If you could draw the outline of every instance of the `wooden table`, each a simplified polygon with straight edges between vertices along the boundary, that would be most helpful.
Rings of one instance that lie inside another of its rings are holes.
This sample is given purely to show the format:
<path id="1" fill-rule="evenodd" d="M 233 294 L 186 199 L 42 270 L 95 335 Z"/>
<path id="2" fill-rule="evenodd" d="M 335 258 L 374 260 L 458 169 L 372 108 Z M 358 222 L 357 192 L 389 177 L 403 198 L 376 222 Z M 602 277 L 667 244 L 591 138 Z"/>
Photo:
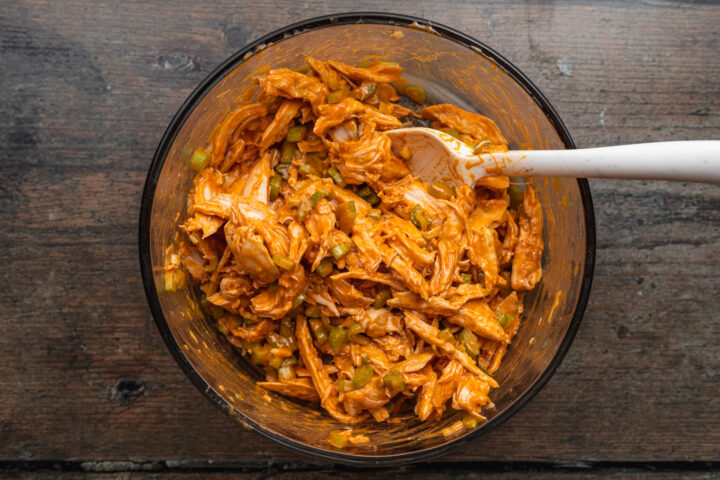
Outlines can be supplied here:
<path id="1" fill-rule="evenodd" d="M 630 142 L 720 138 L 720 6 L 658 0 L 634 3 L 573 1 L 547 4 L 413 1 L 326 4 L 277 0 L 257 9 L 261 2 L 137 1 L 122 5 L 92 0 L 27 0 L 0 5 L 0 136 L 3 154 L 0 169 L 0 263 L 2 267 L 0 357 L 0 477 L 23 478 L 262 478 L 330 478 L 359 476 L 349 469 L 311 464 L 239 426 L 205 399 L 184 376 L 162 342 L 147 307 L 138 268 L 137 229 L 140 194 L 153 151 L 168 121 L 191 90 L 215 65 L 252 39 L 302 18 L 359 8 L 416 14 L 465 31 L 506 55 L 538 85 L 557 109 L 580 147 Z M 536 478 L 720 477 L 720 186 L 655 182 L 591 181 L 597 218 L 597 267 L 588 311 L 568 356 L 549 384 L 529 405 L 498 429 L 434 463 L 377 473 L 391 479 L 422 473 L 428 478 L 513 478 L 529 475 Z"/>

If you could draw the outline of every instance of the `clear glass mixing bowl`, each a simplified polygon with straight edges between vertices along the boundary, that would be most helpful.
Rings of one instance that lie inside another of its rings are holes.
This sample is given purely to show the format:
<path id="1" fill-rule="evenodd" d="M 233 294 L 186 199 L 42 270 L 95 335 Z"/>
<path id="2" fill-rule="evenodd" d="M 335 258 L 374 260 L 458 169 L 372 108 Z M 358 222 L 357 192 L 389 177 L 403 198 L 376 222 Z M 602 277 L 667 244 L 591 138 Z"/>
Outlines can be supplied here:
<path id="1" fill-rule="evenodd" d="M 199 298 L 190 284 L 174 293 L 163 292 L 163 252 L 174 240 L 194 173 L 187 163 L 192 150 L 206 141 L 213 127 L 237 101 L 237 97 L 251 82 L 252 76 L 268 66 L 298 68 L 306 55 L 354 64 L 371 55 L 400 62 L 406 78 L 425 87 L 432 102 L 450 102 L 493 118 L 513 148 L 535 149 L 575 148 L 557 113 L 532 83 L 506 60 L 482 43 L 447 27 L 407 16 L 365 13 L 336 15 L 313 19 L 283 28 L 247 46 L 223 63 L 196 88 L 172 120 L 159 145 L 149 171 L 142 200 L 139 235 L 141 266 L 146 294 L 158 328 L 181 368 L 207 397 L 242 424 L 291 449 L 327 461 L 361 465 L 393 465 L 427 459 L 496 426 L 522 407 L 549 379 L 565 355 L 581 319 L 589 294 L 595 251 L 593 208 L 586 179 L 534 179 L 545 213 L 544 277 L 538 287 L 525 298 L 526 311 L 521 327 L 496 376 L 501 386 L 490 394 L 496 408 L 485 412 L 489 420 L 471 432 L 448 439 L 440 433 L 462 415 L 451 411 L 440 422 L 418 422 L 410 413 L 405 421 L 393 424 L 368 422 L 354 428 L 370 437 L 371 443 L 338 451 L 326 444 L 328 432 L 344 428 L 317 406 L 287 398 L 254 386 L 259 375 L 214 328 L 197 303 Z"/>

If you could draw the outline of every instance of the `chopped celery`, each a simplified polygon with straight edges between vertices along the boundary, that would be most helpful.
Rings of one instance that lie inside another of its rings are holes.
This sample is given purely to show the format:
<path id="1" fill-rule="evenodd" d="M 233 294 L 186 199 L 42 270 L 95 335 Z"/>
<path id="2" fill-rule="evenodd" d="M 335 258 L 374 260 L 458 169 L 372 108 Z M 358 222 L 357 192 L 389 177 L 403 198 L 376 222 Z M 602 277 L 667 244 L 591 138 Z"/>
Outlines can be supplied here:
<path id="1" fill-rule="evenodd" d="M 338 260 L 347 254 L 350 250 L 350 246 L 348 246 L 345 242 L 341 242 L 341 243 L 332 248 L 330 252 L 335 259 Z"/>

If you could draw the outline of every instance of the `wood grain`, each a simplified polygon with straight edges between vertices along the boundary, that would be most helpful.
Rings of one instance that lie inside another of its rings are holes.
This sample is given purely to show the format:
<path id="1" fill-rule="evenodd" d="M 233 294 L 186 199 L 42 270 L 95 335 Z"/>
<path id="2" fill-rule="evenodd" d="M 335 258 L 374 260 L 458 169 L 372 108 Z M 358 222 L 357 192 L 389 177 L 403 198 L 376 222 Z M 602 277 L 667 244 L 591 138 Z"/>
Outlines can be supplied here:
<path id="1" fill-rule="evenodd" d="M 0 144 L 4 147 L 0 169 L 0 245 L 2 334 L 0 348 L 0 461 L 172 461 L 202 459 L 268 463 L 299 460 L 296 456 L 241 428 L 203 398 L 176 366 L 157 333 L 144 298 L 137 260 L 137 222 L 141 189 L 155 147 L 170 118 L 191 90 L 214 66 L 249 41 L 298 19 L 358 8 L 354 2 L 294 2 L 278 0 L 260 9 L 252 2 L 131 2 L 120 7 L 113 2 L 27 0 L 1 6 Z M 597 217 L 598 258 L 590 306 L 569 355 L 548 385 L 531 403 L 500 428 L 442 459 L 447 462 L 720 461 L 720 189 L 716 186 L 651 182 L 591 181 Z M 449 6 L 433 1 L 398 1 L 391 10 L 419 15 L 464 31 L 503 53 L 536 83 L 559 112 L 580 147 L 644 141 L 720 138 L 720 5 L 677 2 L 457 2 Z M 387 11 L 385 2 L 368 1 L 362 9 Z M 591 478 L 625 478 L 622 472 L 610 471 Z M 696 471 L 687 478 L 705 478 L 706 473 Z M 17 478 L 45 478 L 39 473 Z"/>
<path id="2" fill-rule="evenodd" d="M 73 480 L 91 478 L 99 480 L 108 480 L 120 478 L 124 480 L 176 479 L 189 480 L 254 480 L 259 478 L 277 480 L 331 480 L 337 478 L 363 478 L 363 474 L 342 468 L 318 467 L 278 465 L 261 468 L 229 469 L 223 467 L 200 471 L 181 471 L 171 468 L 160 471 L 149 471 L 115 470 L 116 465 L 106 463 L 85 465 L 89 470 L 70 472 L 60 471 L 51 467 L 40 471 L 8 472 L 6 478 L 17 480 L 43 480 L 50 479 Z M 444 466 L 423 465 L 398 468 L 393 470 L 374 470 L 367 473 L 391 480 L 400 480 L 410 478 L 421 478 L 425 480 L 438 480 L 450 478 L 461 480 L 475 480 L 479 478 L 490 480 L 504 480 L 528 477 L 539 480 L 563 480 L 580 478 L 584 480 L 627 480 L 665 479 L 710 480 L 718 477 L 711 471 L 680 471 L 672 469 L 614 468 L 592 471 L 580 468 L 560 468 L 549 471 L 528 466 L 518 470 L 511 471 L 495 466 L 489 469 L 480 465 Z"/>

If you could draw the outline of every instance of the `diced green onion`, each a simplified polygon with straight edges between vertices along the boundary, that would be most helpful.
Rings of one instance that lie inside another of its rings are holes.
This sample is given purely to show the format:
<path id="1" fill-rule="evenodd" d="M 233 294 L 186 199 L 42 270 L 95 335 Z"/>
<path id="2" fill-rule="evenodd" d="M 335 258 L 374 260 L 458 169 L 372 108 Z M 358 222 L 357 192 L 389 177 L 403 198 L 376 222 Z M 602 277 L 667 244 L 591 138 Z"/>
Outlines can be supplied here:
<path id="1" fill-rule="evenodd" d="M 375 220 L 380 220 L 381 216 L 381 211 L 378 209 L 370 209 L 367 216 L 372 219 Z"/>
<path id="2" fill-rule="evenodd" d="M 381 287 L 378 291 L 373 302 L 372 307 L 376 309 L 382 308 L 386 305 L 387 301 L 391 296 L 391 290 L 387 287 Z"/>
<path id="3" fill-rule="evenodd" d="M 310 319 L 308 322 L 311 330 L 316 339 L 319 344 L 323 344 L 328 341 L 327 333 L 323 324 L 321 320 L 317 319 Z"/>
<path id="4" fill-rule="evenodd" d="M 371 381 L 374 375 L 373 369 L 368 365 L 361 365 L 355 369 L 353 377 L 353 384 L 356 389 L 362 388 Z"/>
<path id="5" fill-rule="evenodd" d="M 372 189 L 366 185 L 363 185 L 362 187 L 357 190 L 357 195 L 361 197 L 364 197 L 369 195 L 372 193 L 374 193 Z"/>
<path id="6" fill-rule="evenodd" d="M 356 322 L 352 322 L 348 328 L 348 331 L 349 335 L 354 335 L 362 332 L 365 329 L 360 324 Z"/>
<path id="7" fill-rule="evenodd" d="M 441 131 L 447 134 L 452 136 L 457 139 L 460 139 L 460 134 L 456 129 L 452 128 L 442 128 Z"/>
<path id="8" fill-rule="evenodd" d="M 270 358 L 270 351 L 271 347 L 268 345 L 263 345 L 252 349 L 251 356 L 251 362 L 255 365 L 263 364 L 267 364 Z"/>
<path id="9" fill-rule="evenodd" d="M 290 128 L 289 128 L 287 132 L 286 137 L 287 142 L 297 143 L 301 141 L 305 138 L 307 131 L 307 127 L 303 126 L 295 126 Z"/>
<path id="10" fill-rule="evenodd" d="M 315 206 L 316 204 L 320 199 L 328 196 L 328 192 L 326 191 L 318 190 L 311 195 L 310 200 L 312 206 Z"/>
<path id="11" fill-rule="evenodd" d="M 320 306 L 316 305 L 308 305 L 305 309 L 305 315 L 310 318 L 320 318 L 322 312 Z"/>
<path id="12" fill-rule="evenodd" d="M 200 148 L 199 148 L 194 151 L 190 160 L 190 167 L 197 171 L 200 171 L 206 167 L 210 161 L 211 155 Z"/>
<path id="13" fill-rule="evenodd" d="M 329 176 L 331 177 L 335 184 L 341 187 L 345 187 L 346 183 L 339 172 L 336 168 L 331 166 L 327 170 Z"/>
<path id="14" fill-rule="evenodd" d="M 296 376 L 294 367 L 290 366 L 281 366 L 278 370 L 278 378 L 281 382 L 285 382 L 295 378 Z"/>
<path id="15" fill-rule="evenodd" d="M 450 200 L 454 197 L 456 193 L 455 188 L 452 184 L 445 182 L 438 181 L 433 183 L 429 184 L 427 189 L 429 194 L 436 198 L 446 200 Z"/>
<path id="16" fill-rule="evenodd" d="M 345 242 L 341 242 L 341 243 L 332 248 L 330 252 L 335 259 L 338 260 L 347 254 L 350 250 L 350 246 L 348 246 Z"/>
<path id="17" fill-rule="evenodd" d="M 331 91 L 327 96 L 327 103 L 329 104 L 333 104 L 338 103 L 342 100 L 344 95 L 342 90 Z"/>
<path id="18" fill-rule="evenodd" d="M 221 333 L 224 335 L 228 335 L 230 332 L 222 323 L 218 322 L 216 324 L 216 329 Z"/>
<path id="19" fill-rule="evenodd" d="M 463 417 L 463 423 L 464 427 L 468 430 L 472 430 L 476 428 L 478 423 L 477 418 L 469 414 L 465 414 Z"/>
<path id="20" fill-rule="evenodd" d="M 501 325 L 502 325 L 503 329 L 505 329 L 512 324 L 515 320 L 515 318 L 513 314 L 508 313 L 498 312 L 498 320 Z"/>
<path id="21" fill-rule="evenodd" d="M 295 299 L 292 304 L 291 310 L 293 310 L 299 307 L 303 303 L 305 299 L 305 295 L 303 294 L 299 294 Z"/>
<path id="22" fill-rule="evenodd" d="M 298 207 L 298 219 L 299 221 L 303 221 L 305 217 L 309 214 L 312 209 L 312 206 L 309 201 L 303 201 Z"/>
<path id="23" fill-rule="evenodd" d="M 315 270 L 321 277 L 325 277 L 331 273 L 333 269 L 333 261 L 329 258 L 325 258 L 320 261 Z"/>
<path id="24" fill-rule="evenodd" d="M 507 190 L 509 197 L 509 205 L 511 209 L 517 210 L 522 203 L 523 199 L 523 191 L 516 185 L 510 185 Z"/>
<path id="25" fill-rule="evenodd" d="M 472 280 L 472 275 L 468 273 L 461 273 L 461 277 L 464 283 L 471 283 L 473 279 Z"/>
<path id="26" fill-rule="evenodd" d="M 426 92 L 424 88 L 418 85 L 407 85 L 404 90 L 404 94 L 416 103 L 419 104 L 424 104 L 426 99 Z"/>
<path id="27" fill-rule="evenodd" d="M 330 76 L 328 79 L 327 83 L 328 85 L 328 89 L 331 91 L 335 91 L 340 89 L 341 88 L 341 84 L 339 79 L 334 76 Z"/>
<path id="28" fill-rule="evenodd" d="M 336 389 L 341 393 L 347 392 L 353 390 L 353 386 L 351 382 L 343 378 L 340 378 L 336 383 Z"/>
<path id="29" fill-rule="evenodd" d="M 336 213 L 337 220 L 339 225 L 340 229 L 346 233 L 350 233 L 355 222 L 357 214 L 355 202 L 353 201 L 348 201 L 338 206 Z"/>
<path id="30" fill-rule="evenodd" d="M 282 181 L 282 177 L 278 174 L 274 174 L 276 175 L 271 176 L 269 180 L 269 199 L 271 202 L 277 199 L 279 195 L 281 187 Z"/>
<path id="31" fill-rule="evenodd" d="M 467 328 L 463 328 L 458 337 L 460 341 L 464 347 L 468 355 L 469 355 L 473 358 L 476 358 L 480 352 L 479 347 L 478 340 L 475 334 Z"/>
<path id="32" fill-rule="evenodd" d="M 357 195 L 359 196 L 372 205 L 373 207 L 380 203 L 380 199 L 374 191 L 366 185 L 357 190 Z"/>
<path id="33" fill-rule="evenodd" d="M 329 345 L 333 352 L 337 354 L 344 348 L 348 341 L 349 337 L 348 332 L 345 328 L 339 327 L 333 327 L 329 334 Z"/>
<path id="34" fill-rule="evenodd" d="M 291 164 L 294 157 L 297 149 L 297 145 L 288 141 L 284 141 L 281 147 L 281 160 L 280 160 L 282 164 Z"/>
<path id="35" fill-rule="evenodd" d="M 327 441 L 330 445 L 339 449 L 344 449 L 347 445 L 347 438 L 339 433 L 333 431 L 327 436 Z"/>
<path id="36" fill-rule="evenodd" d="M 377 206 L 381 201 L 378 195 L 373 192 L 372 194 L 364 198 L 372 207 Z"/>
<path id="37" fill-rule="evenodd" d="M 290 270 L 296 265 L 293 261 L 287 257 L 279 254 L 274 254 L 272 257 L 273 264 L 274 263 L 285 270 Z"/>
<path id="38" fill-rule="evenodd" d="M 184 283 L 185 278 L 184 274 L 182 270 L 173 270 L 175 271 L 166 272 L 164 276 L 164 283 L 165 291 L 170 292 L 176 292 Z"/>
<path id="39" fill-rule="evenodd" d="M 405 387 L 404 377 L 402 373 L 398 371 L 392 371 L 387 373 L 383 377 L 383 384 L 395 394 L 403 390 Z"/>
<path id="40" fill-rule="evenodd" d="M 410 215 L 410 219 L 413 224 L 420 230 L 426 230 L 431 223 L 429 219 L 425 215 L 422 209 L 419 205 L 415 205 L 411 210 Z"/>

